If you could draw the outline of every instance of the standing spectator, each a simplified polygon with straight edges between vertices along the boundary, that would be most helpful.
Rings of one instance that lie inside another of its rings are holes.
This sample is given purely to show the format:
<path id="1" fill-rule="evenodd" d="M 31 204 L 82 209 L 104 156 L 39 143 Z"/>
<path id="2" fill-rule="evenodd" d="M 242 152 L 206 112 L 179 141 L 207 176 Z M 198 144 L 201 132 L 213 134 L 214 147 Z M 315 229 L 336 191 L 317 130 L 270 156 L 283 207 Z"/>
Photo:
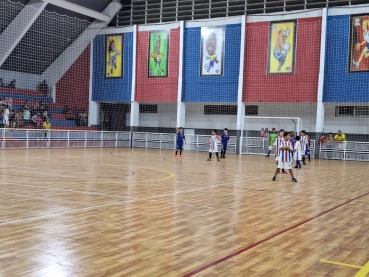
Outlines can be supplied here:
<path id="1" fill-rule="evenodd" d="M 9 127 L 9 116 L 10 112 L 9 111 L 8 106 L 6 106 L 4 112 L 3 116 L 5 117 L 3 119 L 4 125 L 5 128 Z"/>
<path id="2" fill-rule="evenodd" d="M 5 100 L 10 110 L 11 108 L 12 110 L 13 102 L 12 98 L 8 97 L 10 98 L 6 97 L 5 96 Z"/>
<path id="3" fill-rule="evenodd" d="M 42 129 L 43 125 L 43 121 L 40 113 L 38 113 L 37 117 L 38 115 L 37 124 L 37 129 Z"/>
<path id="4" fill-rule="evenodd" d="M 23 113 L 21 111 L 17 111 L 19 112 L 16 112 L 15 116 L 15 120 L 16 128 L 22 128 L 23 126 Z"/>
<path id="5" fill-rule="evenodd" d="M 48 86 L 45 79 L 39 86 L 39 90 L 45 95 L 47 95 L 48 91 Z"/>
<path id="6" fill-rule="evenodd" d="M 4 87 L 5 85 L 3 82 L 3 80 L 4 79 L 0 78 L 0 87 Z"/>
<path id="7" fill-rule="evenodd" d="M 327 140 L 323 134 L 321 136 L 320 134 L 319 143 L 325 143 Z"/>
<path id="8" fill-rule="evenodd" d="M 14 79 L 9 83 L 8 87 L 11 88 L 15 88 L 15 86 L 16 80 Z"/>
<path id="9" fill-rule="evenodd" d="M 4 110 L 1 106 L 0 111 L 0 128 L 4 128 L 4 118 L 3 113 L 4 115 Z"/>
<path id="10" fill-rule="evenodd" d="M 333 134 L 330 132 L 328 135 L 327 142 L 328 142 L 332 143 L 334 140 Z"/>
<path id="11" fill-rule="evenodd" d="M 9 118 L 10 129 L 11 128 L 15 128 L 16 123 L 15 120 L 15 112 L 12 108 L 10 111 Z"/>
<path id="12" fill-rule="evenodd" d="M 46 110 L 42 113 L 42 117 L 43 121 L 47 121 L 48 119 L 48 113 Z"/>
<path id="13" fill-rule="evenodd" d="M 28 127 L 30 122 L 30 113 L 28 109 L 25 109 L 23 114 L 24 124 L 24 125 Z"/>
<path id="14" fill-rule="evenodd" d="M 78 126 L 80 125 L 79 122 L 79 116 L 80 112 L 77 106 L 76 108 L 75 106 L 74 111 L 74 116 L 76 125 Z"/>
<path id="15" fill-rule="evenodd" d="M 343 142 L 346 141 L 346 137 L 344 133 L 341 132 L 341 130 L 338 130 L 337 134 L 335 135 L 334 140 L 335 141 Z"/>
<path id="16" fill-rule="evenodd" d="M 51 124 L 48 119 L 43 123 L 43 128 L 44 128 L 46 132 L 45 133 L 45 138 L 46 138 L 48 133 L 51 128 Z"/>
<path id="17" fill-rule="evenodd" d="M 84 109 L 83 109 L 79 116 L 80 126 L 87 126 L 87 115 Z"/>
<path id="18" fill-rule="evenodd" d="M 265 135 L 265 131 L 263 127 L 260 132 L 260 137 L 263 138 L 264 138 Z"/>

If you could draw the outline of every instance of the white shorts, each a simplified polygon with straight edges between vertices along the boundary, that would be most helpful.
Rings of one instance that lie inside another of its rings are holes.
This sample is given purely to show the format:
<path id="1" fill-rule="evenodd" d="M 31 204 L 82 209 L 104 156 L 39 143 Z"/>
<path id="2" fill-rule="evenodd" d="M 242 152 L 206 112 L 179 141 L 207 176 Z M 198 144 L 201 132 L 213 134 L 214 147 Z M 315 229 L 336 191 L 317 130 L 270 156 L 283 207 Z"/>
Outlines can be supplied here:
<path id="1" fill-rule="evenodd" d="M 279 156 L 275 156 L 275 160 L 278 161 L 279 161 Z"/>
<path id="2" fill-rule="evenodd" d="M 270 151 L 274 150 L 273 149 L 273 146 L 269 146 L 268 149 Z"/>
<path id="3" fill-rule="evenodd" d="M 4 118 L 3 121 L 4 124 L 9 125 L 9 120 Z"/>
<path id="4" fill-rule="evenodd" d="M 287 170 L 288 169 L 292 169 L 292 160 L 291 162 L 287 162 L 279 161 L 277 167 L 278 168 Z"/>

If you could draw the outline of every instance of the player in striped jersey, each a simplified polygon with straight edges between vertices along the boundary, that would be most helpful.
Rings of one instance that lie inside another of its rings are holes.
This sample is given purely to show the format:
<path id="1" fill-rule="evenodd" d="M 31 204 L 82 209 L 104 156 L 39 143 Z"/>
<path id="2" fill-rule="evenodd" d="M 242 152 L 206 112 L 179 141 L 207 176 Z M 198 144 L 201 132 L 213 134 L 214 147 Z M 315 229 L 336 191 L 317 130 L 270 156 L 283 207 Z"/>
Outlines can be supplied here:
<path id="1" fill-rule="evenodd" d="M 306 135 L 305 129 L 300 132 L 300 141 L 301 145 L 302 161 L 305 166 L 306 165 L 305 160 L 305 154 L 307 150 L 311 150 L 310 149 L 308 141 L 308 137 Z"/>
<path id="2" fill-rule="evenodd" d="M 276 177 L 279 172 L 280 169 L 288 169 L 290 174 L 292 178 L 292 182 L 297 182 L 297 181 L 294 177 L 292 169 L 292 153 L 293 155 L 292 143 L 289 141 L 290 137 L 290 133 L 288 132 L 284 132 L 283 135 L 283 139 L 280 143 L 279 148 L 279 152 L 278 157 L 279 157 L 277 169 L 276 168 L 275 174 L 272 180 L 272 181 L 276 181 Z"/>
<path id="3" fill-rule="evenodd" d="M 277 166 L 278 166 L 279 156 L 279 148 L 281 141 L 283 141 L 284 128 L 283 130 L 282 128 L 279 132 L 279 137 L 276 138 L 274 142 L 274 148 L 275 158 Z M 287 173 L 284 169 L 283 167 L 282 169 L 282 174 L 287 174 Z"/>

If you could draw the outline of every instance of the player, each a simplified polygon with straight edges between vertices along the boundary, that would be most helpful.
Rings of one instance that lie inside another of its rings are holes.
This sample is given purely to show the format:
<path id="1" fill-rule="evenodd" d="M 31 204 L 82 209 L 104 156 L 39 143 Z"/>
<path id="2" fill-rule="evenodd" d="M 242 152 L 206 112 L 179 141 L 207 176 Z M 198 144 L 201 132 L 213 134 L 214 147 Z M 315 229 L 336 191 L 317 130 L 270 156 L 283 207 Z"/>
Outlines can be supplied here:
<path id="1" fill-rule="evenodd" d="M 301 147 L 302 159 L 303 165 L 306 165 L 305 161 L 305 157 L 306 151 L 308 148 L 310 151 L 308 143 L 308 139 L 307 139 L 305 130 L 302 130 L 300 133 L 300 139 Z"/>
<path id="2" fill-rule="evenodd" d="M 308 161 L 311 162 L 311 158 L 310 154 L 311 154 L 310 150 L 311 146 L 311 142 L 310 138 L 306 133 L 306 136 L 308 144 L 308 148 L 305 152 L 305 155 L 309 156 L 308 157 Z"/>
<path id="3" fill-rule="evenodd" d="M 276 138 L 273 146 L 274 148 L 275 158 L 277 166 L 278 166 L 279 158 L 279 148 L 280 144 L 283 140 L 284 129 L 281 129 L 279 132 L 279 137 Z M 282 174 L 287 174 L 287 173 L 283 167 L 282 170 Z"/>
<path id="4" fill-rule="evenodd" d="M 222 147 L 221 154 L 220 158 L 224 158 L 225 160 L 225 155 L 227 150 L 227 146 L 230 144 L 229 139 L 230 141 L 230 137 L 228 133 L 228 129 L 226 128 L 225 128 L 223 133 L 221 137 L 221 141 Z"/>
<path id="5" fill-rule="evenodd" d="M 294 158 L 296 161 L 296 166 L 293 168 L 301 168 L 301 163 L 300 165 L 301 157 L 301 146 L 300 139 L 301 139 L 299 135 L 298 137 L 297 135 L 296 140 L 294 151 Z"/>
<path id="6" fill-rule="evenodd" d="M 220 140 L 218 136 L 217 137 L 217 132 L 216 130 L 212 130 L 212 135 L 209 141 L 209 146 L 210 144 L 209 151 L 209 159 L 208 157 L 207 161 L 211 161 L 212 155 L 212 153 L 215 153 L 218 161 L 220 161 L 218 153 L 218 143 L 220 143 Z"/>
<path id="7" fill-rule="evenodd" d="M 276 137 L 277 139 L 278 134 L 276 134 L 276 129 L 274 128 L 272 128 L 272 132 L 269 136 L 269 146 L 268 151 L 269 149 L 267 156 L 265 157 L 270 157 L 270 154 L 273 149 L 274 144 Z"/>
<path id="8" fill-rule="evenodd" d="M 276 177 L 279 172 L 280 169 L 288 169 L 290 174 L 292 178 L 292 182 L 297 182 L 297 181 L 294 177 L 292 169 L 292 145 L 290 141 L 289 142 L 290 136 L 289 132 L 284 132 L 283 135 L 283 139 L 280 143 L 279 147 L 279 151 L 278 155 L 279 159 L 277 169 L 276 169 L 274 177 L 273 176 L 272 181 L 276 181 Z"/>
<path id="9" fill-rule="evenodd" d="M 294 149 L 296 141 L 295 133 L 296 132 L 292 131 L 290 133 L 290 141 L 292 144 L 293 151 L 295 148 Z"/>
<path id="10" fill-rule="evenodd" d="M 184 130 L 181 126 L 180 128 L 176 127 L 176 131 L 177 139 L 176 149 L 174 157 L 177 158 L 178 149 L 180 152 L 180 158 L 182 158 L 183 144 L 184 143 L 186 143 L 184 131 Z"/>

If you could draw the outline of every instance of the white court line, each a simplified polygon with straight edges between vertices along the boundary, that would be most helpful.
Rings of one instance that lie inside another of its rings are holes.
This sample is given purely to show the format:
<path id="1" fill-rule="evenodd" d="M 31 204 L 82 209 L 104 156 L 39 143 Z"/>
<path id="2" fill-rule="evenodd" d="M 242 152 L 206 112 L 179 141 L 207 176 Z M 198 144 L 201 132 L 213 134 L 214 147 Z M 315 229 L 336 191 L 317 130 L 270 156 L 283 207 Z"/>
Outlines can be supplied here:
<path id="1" fill-rule="evenodd" d="M 55 190 L 59 191 L 70 192 L 86 194 L 97 195 L 102 196 L 106 196 L 122 198 L 136 199 L 139 200 L 140 198 L 133 197 L 127 196 L 115 195 L 102 193 L 96 192 L 90 192 L 78 191 L 74 190 L 57 188 L 51 187 L 45 187 L 41 186 L 29 185 L 19 183 L 5 182 L 0 182 L 0 184 L 11 185 L 21 186 L 35 188 L 47 190 Z"/>
<path id="2" fill-rule="evenodd" d="M 130 200 L 125 200 L 104 204 L 86 207 L 67 211 L 55 213 L 48 214 L 40 216 L 11 221 L 0 223 L 0 226 L 31 221 L 41 219 L 53 217 L 67 214 L 76 212 L 89 210 L 94 209 L 101 207 L 105 207 L 114 205 L 118 205 L 122 204 L 131 203 L 148 199 L 153 198 L 171 195 L 189 192 L 206 189 L 222 186 L 232 185 L 237 183 L 250 181 L 263 179 L 270 178 L 270 176 L 265 176 L 267 177 L 262 177 L 250 179 L 240 180 L 228 183 L 209 186 L 186 190 L 182 191 L 178 191 L 170 193 L 152 196 Z M 319 170 L 321 168 L 306 170 L 303 172 L 315 170 Z"/>

